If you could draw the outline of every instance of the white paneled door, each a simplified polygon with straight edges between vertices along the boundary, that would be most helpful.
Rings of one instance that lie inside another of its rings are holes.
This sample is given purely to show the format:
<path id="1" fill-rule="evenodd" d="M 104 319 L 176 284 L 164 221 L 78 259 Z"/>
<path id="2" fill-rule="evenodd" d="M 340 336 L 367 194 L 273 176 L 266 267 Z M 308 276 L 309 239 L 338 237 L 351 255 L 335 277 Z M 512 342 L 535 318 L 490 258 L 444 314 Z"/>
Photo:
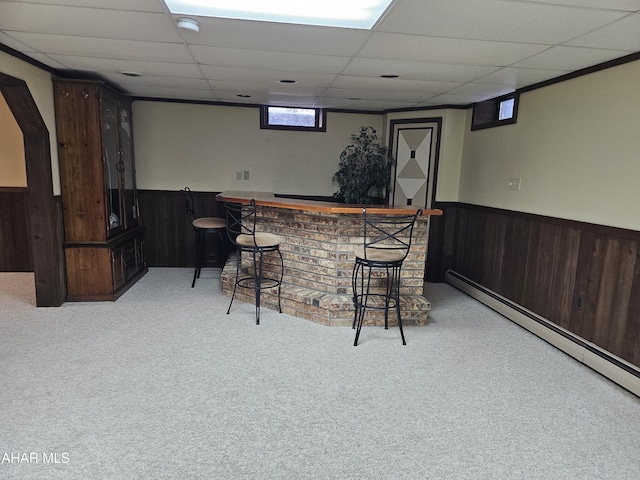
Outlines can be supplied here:
<path id="1" fill-rule="evenodd" d="M 392 121 L 390 129 L 390 151 L 394 161 L 392 169 L 392 174 L 394 179 L 391 200 L 392 205 L 411 205 L 426 208 L 431 208 L 435 198 L 435 184 L 441 120 L 437 119 L 424 119 Z"/>

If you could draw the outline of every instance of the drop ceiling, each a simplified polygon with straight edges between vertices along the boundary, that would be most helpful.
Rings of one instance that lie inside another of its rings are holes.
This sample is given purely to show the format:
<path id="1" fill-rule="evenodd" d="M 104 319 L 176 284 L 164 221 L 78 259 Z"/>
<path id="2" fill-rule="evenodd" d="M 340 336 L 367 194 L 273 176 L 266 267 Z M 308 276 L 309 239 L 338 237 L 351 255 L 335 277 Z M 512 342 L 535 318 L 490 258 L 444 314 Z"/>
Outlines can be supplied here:
<path id="1" fill-rule="evenodd" d="M 640 0 L 397 0 L 372 30 L 349 29 L 199 17 L 200 32 L 180 30 L 175 23 L 179 15 L 171 14 L 162 0 L 42 0 L 20 1 L 1 0 L 0 5 L 0 43 L 66 76 L 99 78 L 132 97 L 177 100 L 301 106 L 376 111 L 455 105 L 465 106 L 640 51 Z M 125 76 L 117 72 L 136 72 L 140 77 Z M 398 78 L 380 78 L 395 74 Z M 296 80 L 285 84 L 279 80 Z"/>

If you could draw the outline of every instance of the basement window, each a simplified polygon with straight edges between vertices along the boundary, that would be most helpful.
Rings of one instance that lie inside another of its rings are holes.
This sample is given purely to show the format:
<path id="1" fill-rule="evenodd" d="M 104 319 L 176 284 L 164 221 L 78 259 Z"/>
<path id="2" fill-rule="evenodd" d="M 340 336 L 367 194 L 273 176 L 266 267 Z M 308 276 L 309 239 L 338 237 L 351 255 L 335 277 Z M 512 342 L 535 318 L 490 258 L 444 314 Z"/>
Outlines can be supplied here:
<path id="1" fill-rule="evenodd" d="M 326 132 L 326 113 L 323 109 L 315 108 L 281 107 L 271 106 L 262 106 L 260 128 L 265 129 L 293 130 L 300 131 L 313 131 Z"/>
<path id="2" fill-rule="evenodd" d="M 473 113 L 471 131 L 475 130 L 494 127 L 516 123 L 519 95 L 515 94 L 500 97 L 475 104 L 473 108 Z"/>

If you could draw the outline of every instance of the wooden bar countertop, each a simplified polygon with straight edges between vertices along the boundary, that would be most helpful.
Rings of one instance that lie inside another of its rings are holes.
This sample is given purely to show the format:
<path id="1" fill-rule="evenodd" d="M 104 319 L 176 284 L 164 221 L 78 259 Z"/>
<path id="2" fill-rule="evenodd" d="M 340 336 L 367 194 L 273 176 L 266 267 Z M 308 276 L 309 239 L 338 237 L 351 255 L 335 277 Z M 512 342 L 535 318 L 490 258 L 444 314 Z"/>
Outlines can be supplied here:
<path id="1" fill-rule="evenodd" d="M 345 204 L 337 202 L 320 201 L 277 197 L 272 193 L 266 192 L 244 191 L 224 191 L 217 195 L 217 200 L 233 203 L 244 204 L 250 203 L 251 199 L 255 199 L 256 205 L 287 209 L 331 213 L 354 214 L 361 214 L 364 207 L 369 213 L 378 214 L 395 214 L 402 215 L 415 213 L 419 207 L 409 206 L 373 205 L 361 205 Z M 422 216 L 439 215 L 443 214 L 442 210 L 438 209 L 423 209 Z"/>

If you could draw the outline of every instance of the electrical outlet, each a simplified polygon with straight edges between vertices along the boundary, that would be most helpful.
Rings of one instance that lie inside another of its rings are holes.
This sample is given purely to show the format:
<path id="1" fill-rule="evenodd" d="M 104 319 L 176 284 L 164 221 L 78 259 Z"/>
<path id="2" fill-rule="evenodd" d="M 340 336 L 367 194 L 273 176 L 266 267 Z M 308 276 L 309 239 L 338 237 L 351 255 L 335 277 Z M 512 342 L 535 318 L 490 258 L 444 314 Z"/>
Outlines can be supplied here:
<path id="1" fill-rule="evenodd" d="M 243 172 L 241 171 L 236 171 L 236 180 L 242 180 L 243 178 Z"/>
<path id="2" fill-rule="evenodd" d="M 245 171 L 243 172 L 244 180 L 249 180 L 250 174 L 250 172 L 249 171 Z"/>

